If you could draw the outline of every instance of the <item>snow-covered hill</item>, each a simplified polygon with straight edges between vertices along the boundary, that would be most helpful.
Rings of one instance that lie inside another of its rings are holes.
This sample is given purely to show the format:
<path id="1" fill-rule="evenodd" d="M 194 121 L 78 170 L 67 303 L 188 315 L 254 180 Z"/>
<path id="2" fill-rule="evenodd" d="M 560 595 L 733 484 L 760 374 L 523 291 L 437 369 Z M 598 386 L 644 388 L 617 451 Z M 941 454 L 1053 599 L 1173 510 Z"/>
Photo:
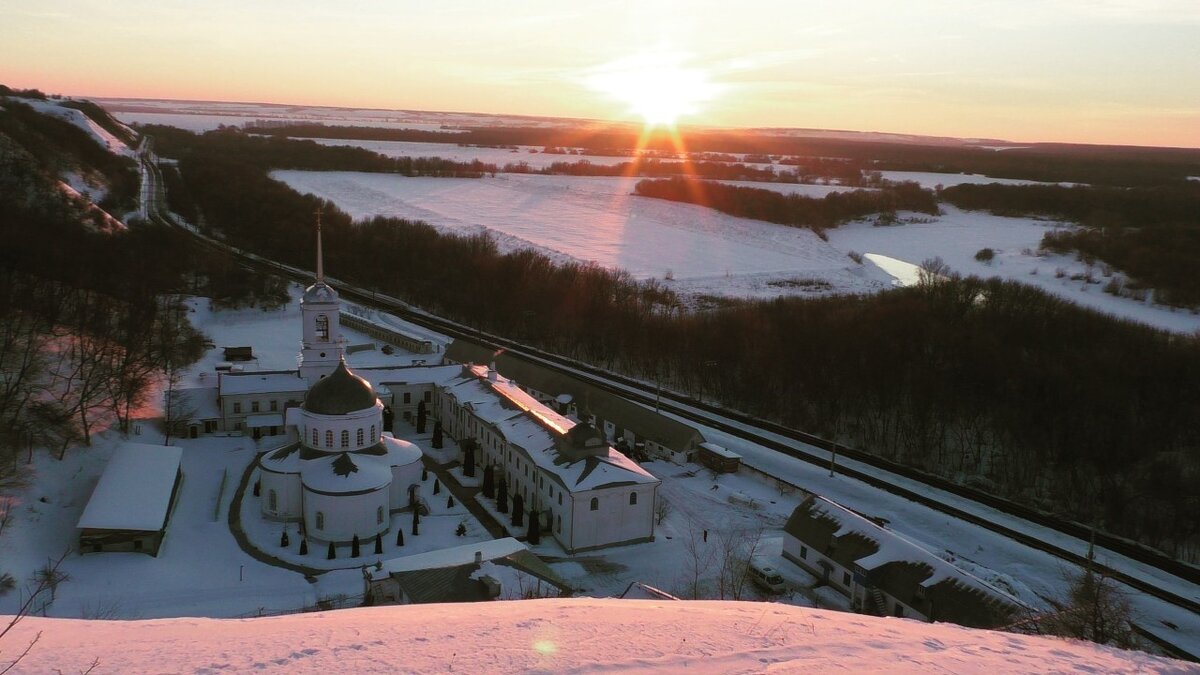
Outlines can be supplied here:
<path id="1" fill-rule="evenodd" d="M 953 626 L 746 602 L 562 599 L 471 604 L 394 606 L 241 620 L 192 618 L 127 622 L 28 618 L 3 640 L 2 666 L 40 632 L 41 637 L 18 667 L 17 672 L 83 672 L 97 658 L 97 672 L 455 672 L 478 673 L 533 672 L 671 672 L 710 673 L 789 672 L 851 672 L 1027 673 L 1044 672 L 1196 672 L 1191 664 L 1079 642 L 968 629 Z"/>

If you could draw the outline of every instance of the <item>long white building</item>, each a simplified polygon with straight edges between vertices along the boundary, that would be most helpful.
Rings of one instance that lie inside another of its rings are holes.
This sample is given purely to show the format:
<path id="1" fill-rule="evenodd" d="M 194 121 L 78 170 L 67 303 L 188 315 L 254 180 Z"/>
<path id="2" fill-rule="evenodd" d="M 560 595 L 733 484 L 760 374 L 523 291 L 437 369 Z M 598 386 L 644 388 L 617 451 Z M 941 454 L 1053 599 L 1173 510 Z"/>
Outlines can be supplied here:
<path id="1" fill-rule="evenodd" d="M 457 439 L 474 438 L 482 451 L 476 461 L 485 466 L 489 463 L 506 480 L 510 497 L 520 494 L 526 507 L 538 511 L 543 531 L 550 533 L 566 551 L 571 552 L 653 540 L 654 532 L 654 506 L 661 481 L 609 445 L 600 432 L 586 423 L 578 423 L 558 413 L 498 374 L 493 367 L 463 365 L 461 376 L 438 387 L 435 396 L 437 414 L 449 434 Z"/>

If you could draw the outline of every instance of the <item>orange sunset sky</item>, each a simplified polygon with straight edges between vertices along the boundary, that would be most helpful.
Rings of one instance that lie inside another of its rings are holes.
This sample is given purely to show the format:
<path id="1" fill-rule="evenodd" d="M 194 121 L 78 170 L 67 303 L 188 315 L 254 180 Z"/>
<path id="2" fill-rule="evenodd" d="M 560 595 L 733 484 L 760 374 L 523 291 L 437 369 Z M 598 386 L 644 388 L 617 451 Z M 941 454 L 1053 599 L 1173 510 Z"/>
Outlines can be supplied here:
<path id="1" fill-rule="evenodd" d="M 360 2 L 104 2 L 88 0 L 9 0 L 0 5 L 0 83 L 71 95 L 244 101 L 638 120 L 648 118 L 702 125 L 828 128 L 1006 139 L 1200 147 L 1200 2 L 1164 0 L 1015 0 L 988 2 L 928 0 L 839 2 L 742 0 L 738 2 Z"/>

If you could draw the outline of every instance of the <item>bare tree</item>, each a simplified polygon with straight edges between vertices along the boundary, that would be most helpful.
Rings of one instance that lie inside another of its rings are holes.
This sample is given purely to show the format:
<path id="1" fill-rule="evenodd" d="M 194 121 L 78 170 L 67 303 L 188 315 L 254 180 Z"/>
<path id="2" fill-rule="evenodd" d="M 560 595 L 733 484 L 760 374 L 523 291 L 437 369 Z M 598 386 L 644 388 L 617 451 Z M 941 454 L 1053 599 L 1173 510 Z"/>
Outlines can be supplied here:
<path id="1" fill-rule="evenodd" d="M 742 596 L 748 576 L 749 564 L 754 555 L 762 535 L 762 526 L 754 528 L 725 527 L 716 532 L 718 573 L 717 578 L 718 595 L 720 599 L 740 600 Z"/>
<path id="2" fill-rule="evenodd" d="M 690 519 L 689 527 L 684 540 L 684 546 L 687 556 L 684 562 L 683 571 L 685 575 L 686 585 L 684 594 L 692 599 L 699 599 L 703 589 L 702 578 L 711 567 L 717 552 L 717 548 L 707 542 L 707 532 L 700 523 Z"/>
<path id="3" fill-rule="evenodd" d="M 32 583 L 25 600 L 0 631 L 0 656 L 2 656 L 3 641 L 10 631 L 34 609 L 35 603 L 42 600 L 45 593 L 50 590 L 52 596 L 58 584 L 68 581 L 69 576 L 59 569 L 63 561 L 69 553 L 71 549 L 67 549 L 57 560 L 49 560 L 45 566 L 37 571 L 31 581 Z M 17 666 L 23 658 L 29 654 L 41 637 L 40 630 L 24 647 L 22 651 L 6 665 L 0 668 L 0 675 L 7 673 Z"/>

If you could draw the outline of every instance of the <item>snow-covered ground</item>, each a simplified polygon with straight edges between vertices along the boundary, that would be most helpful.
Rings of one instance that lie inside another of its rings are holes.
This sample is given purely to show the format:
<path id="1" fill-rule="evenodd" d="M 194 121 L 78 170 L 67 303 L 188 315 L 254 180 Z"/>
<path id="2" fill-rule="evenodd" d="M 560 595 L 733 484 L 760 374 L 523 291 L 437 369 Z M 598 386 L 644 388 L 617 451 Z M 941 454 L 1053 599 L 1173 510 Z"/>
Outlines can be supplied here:
<path id="1" fill-rule="evenodd" d="M 1043 672 L 1142 673 L 1194 672 L 1190 664 L 1073 641 L 984 631 L 891 618 L 879 618 L 761 603 L 557 599 L 465 604 L 396 606 L 244 620 L 183 619 L 129 622 L 26 619 L 5 639 L 15 652 L 40 633 L 40 639 L 20 665 L 19 672 L 84 671 L 98 659 L 98 672 L 351 672 L 582 673 L 605 672 L 774 673 L 827 672 L 880 673 L 1039 673 Z"/>
<path id="2" fill-rule="evenodd" d="M 114 154 L 132 158 L 136 156 L 135 152 L 122 141 L 95 122 L 81 111 L 73 108 L 64 107 L 60 102 L 52 100 L 42 101 L 34 99 L 22 99 L 22 101 L 41 113 L 53 116 L 71 123 L 92 135 L 100 145 L 106 148 Z"/>
<path id="3" fill-rule="evenodd" d="M 1063 224 L 1031 218 L 1007 218 L 943 205 L 943 215 L 903 214 L 911 223 L 881 228 L 860 220 L 828 231 L 824 242 L 811 231 L 726 215 L 706 207 L 632 196 L 636 178 L 551 176 L 503 174 L 482 179 L 407 178 L 385 173 L 275 171 L 271 175 L 296 189 L 330 199 L 355 218 L 384 215 L 423 220 L 443 231 L 464 234 L 490 232 L 504 251 L 532 247 L 559 261 L 592 261 L 605 267 L 626 269 L 637 278 L 674 279 L 667 286 L 686 296 L 711 295 L 770 298 L 777 295 L 872 292 L 892 287 L 897 277 L 870 263 L 859 265 L 850 259 L 850 252 L 880 254 L 915 266 L 937 256 L 959 274 L 1019 280 L 1088 307 L 1174 331 L 1190 333 L 1200 329 L 1200 314 L 1106 294 L 1101 290 L 1108 280 L 1100 268 L 1091 268 L 1067 255 L 1037 255 L 1042 236 Z M 840 187 L 759 183 L 758 187 L 818 196 Z M 988 264 L 974 259 L 981 248 L 993 248 L 996 257 Z"/>

